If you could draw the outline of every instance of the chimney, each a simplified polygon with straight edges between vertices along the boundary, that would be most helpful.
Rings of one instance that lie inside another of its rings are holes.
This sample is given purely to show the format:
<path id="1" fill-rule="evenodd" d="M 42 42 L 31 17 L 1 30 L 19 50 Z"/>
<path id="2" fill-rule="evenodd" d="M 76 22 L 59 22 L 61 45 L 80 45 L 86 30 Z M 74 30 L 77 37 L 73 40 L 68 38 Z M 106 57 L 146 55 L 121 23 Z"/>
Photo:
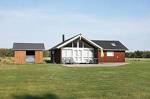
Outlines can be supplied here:
<path id="1" fill-rule="evenodd" d="M 66 41 L 65 40 L 65 35 L 63 33 L 62 38 L 62 42 Z"/>

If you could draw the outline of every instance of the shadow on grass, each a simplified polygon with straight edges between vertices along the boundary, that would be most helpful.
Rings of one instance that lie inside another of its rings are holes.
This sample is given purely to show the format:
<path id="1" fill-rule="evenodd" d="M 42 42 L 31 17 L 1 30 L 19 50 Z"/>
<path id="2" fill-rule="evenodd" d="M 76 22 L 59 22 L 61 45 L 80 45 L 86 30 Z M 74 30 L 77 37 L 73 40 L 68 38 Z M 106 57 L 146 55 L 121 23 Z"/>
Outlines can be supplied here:
<path id="1" fill-rule="evenodd" d="M 15 99 L 59 99 L 59 97 L 57 95 L 53 94 L 46 94 L 41 96 L 35 95 L 24 95 L 16 96 L 18 95 L 12 97 Z"/>

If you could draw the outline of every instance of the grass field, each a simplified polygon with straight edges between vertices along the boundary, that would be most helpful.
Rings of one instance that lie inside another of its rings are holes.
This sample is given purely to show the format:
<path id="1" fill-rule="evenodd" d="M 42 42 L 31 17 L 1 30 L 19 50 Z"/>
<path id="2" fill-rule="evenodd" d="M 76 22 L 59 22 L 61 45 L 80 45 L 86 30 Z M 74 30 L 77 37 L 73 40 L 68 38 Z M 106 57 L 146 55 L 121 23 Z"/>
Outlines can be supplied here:
<path id="1" fill-rule="evenodd" d="M 126 65 L 127 66 L 115 67 L 99 67 L 89 68 L 91 67 L 85 68 L 71 68 L 63 67 L 59 65 L 48 64 L 30 65 L 1 65 L 0 68 L 0 99 L 150 99 L 150 60 L 145 60 L 147 61 L 130 61 L 130 64 Z"/>

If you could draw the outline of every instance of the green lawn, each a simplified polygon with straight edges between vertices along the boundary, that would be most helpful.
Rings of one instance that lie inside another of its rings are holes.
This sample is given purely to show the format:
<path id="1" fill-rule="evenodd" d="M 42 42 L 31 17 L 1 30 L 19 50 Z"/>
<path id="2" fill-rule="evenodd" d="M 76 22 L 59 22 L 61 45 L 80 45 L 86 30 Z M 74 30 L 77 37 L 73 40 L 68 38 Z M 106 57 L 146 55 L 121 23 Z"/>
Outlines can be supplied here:
<path id="1" fill-rule="evenodd" d="M 59 65 L 48 64 L 30 65 L 4 65 L 0 66 L 0 99 L 150 99 L 150 61 L 138 61 L 140 62 L 131 61 L 129 65 L 118 67 L 110 67 L 76 68 L 71 68 L 63 67 Z"/>

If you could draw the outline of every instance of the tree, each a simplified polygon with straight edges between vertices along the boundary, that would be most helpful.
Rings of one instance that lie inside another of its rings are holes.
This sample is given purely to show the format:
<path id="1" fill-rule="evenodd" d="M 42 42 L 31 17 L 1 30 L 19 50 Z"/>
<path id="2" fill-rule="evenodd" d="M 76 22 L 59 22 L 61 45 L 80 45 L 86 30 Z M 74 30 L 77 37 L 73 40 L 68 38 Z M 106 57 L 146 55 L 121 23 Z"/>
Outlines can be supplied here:
<path id="1" fill-rule="evenodd" d="M 135 54 L 135 58 L 142 58 L 142 56 L 143 52 L 141 51 L 136 51 L 134 52 Z"/>
<path id="2" fill-rule="evenodd" d="M 11 49 L 5 49 L 1 48 L 0 51 L 0 57 L 13 57 L 13 50 Z"/>
<path id="3" fill-rule="evenodd" d="M 50 57 L 50 51 L 48 50 L 45 50 L 44 53 L 43 51 L 44 57 Z"/>
<path id="4" fill-rule="evenodd" d="M 142 56 L 144 58 L 150 58 L 150 51 L 145 51 Z"/>
<path id="5" fill-rule="evenodd" d="M 132 52 L 127 52 L 126 55 L 127 58 L 150 58 L 150 51 L 136 51 Z"/>

